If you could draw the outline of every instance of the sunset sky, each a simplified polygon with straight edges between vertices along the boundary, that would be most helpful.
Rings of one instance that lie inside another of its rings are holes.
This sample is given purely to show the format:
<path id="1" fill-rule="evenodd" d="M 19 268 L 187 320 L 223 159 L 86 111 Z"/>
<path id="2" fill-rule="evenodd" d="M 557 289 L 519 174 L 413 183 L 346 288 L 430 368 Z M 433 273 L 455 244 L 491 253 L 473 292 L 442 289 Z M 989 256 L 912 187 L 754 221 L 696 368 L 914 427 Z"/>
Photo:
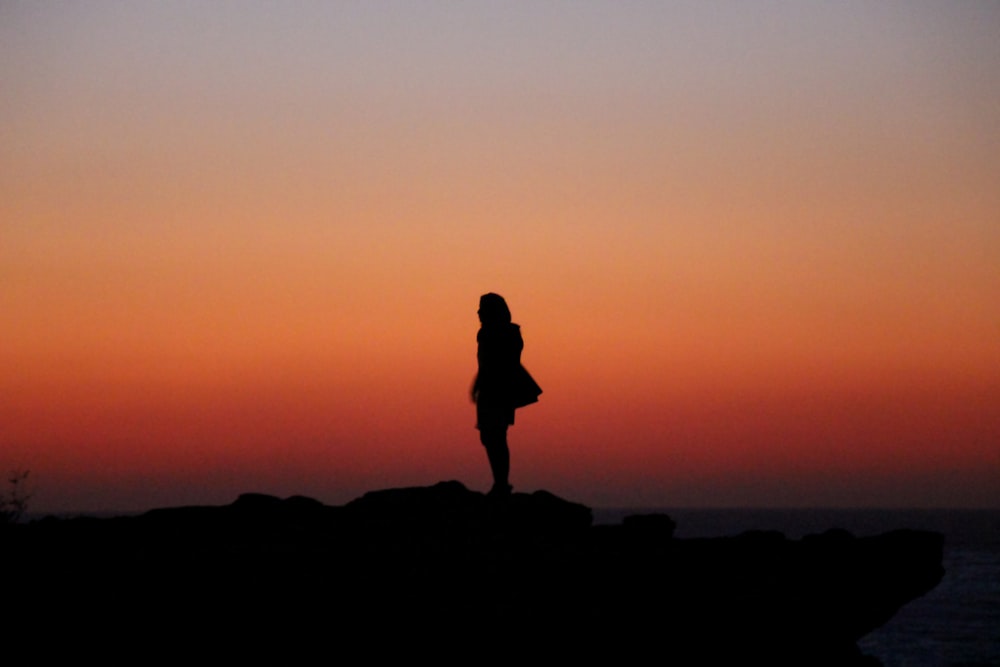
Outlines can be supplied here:
<path id="1" fill-rule="evenodd" d="M 34 511 L 136 510 L 168 505 L 229 503 L 241 492 L 308 495 L 338 505 L 372 489 L 459 479 L 472 489 L 487 490 L 491 479 L 468 394 L 475 368 L 478 296 L 490 290 L 505 295 L 526 342 L 522 360 L 545 390 L 539 403 L 519 411 L 510 435 L 514 491 L 542 489 L 594 506 L 1000 506 L 1000 2 L 16 2 L 0 0 L 0 470 L 31 469 Z"/>

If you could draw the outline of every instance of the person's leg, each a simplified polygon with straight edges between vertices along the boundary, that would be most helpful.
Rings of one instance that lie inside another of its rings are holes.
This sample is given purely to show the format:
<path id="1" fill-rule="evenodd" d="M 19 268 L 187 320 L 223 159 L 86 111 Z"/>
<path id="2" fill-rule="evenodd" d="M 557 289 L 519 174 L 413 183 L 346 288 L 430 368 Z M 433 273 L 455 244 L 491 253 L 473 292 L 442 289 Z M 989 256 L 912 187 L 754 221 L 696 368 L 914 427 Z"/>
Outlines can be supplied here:
<path id="1" fill-rule="evenodd" d="M 491 493 L 509 493 L 511 489 L 508 479 L 509 473 L 509 451 L 507 443 L 507 428 L 497 428 L 495 429 L 480 429 L 480 439 L 486 450 L 494 481 Z"/>

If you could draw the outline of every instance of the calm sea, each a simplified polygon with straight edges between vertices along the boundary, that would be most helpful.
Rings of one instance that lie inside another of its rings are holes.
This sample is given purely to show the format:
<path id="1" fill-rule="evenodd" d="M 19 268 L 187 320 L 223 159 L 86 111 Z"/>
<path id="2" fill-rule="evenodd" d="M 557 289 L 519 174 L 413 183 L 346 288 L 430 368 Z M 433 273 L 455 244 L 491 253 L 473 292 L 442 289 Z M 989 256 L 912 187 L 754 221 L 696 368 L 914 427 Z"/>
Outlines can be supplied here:
<path id="1" fill-rule="evenodd" d="M 934 590 L 903 607 L 891 621 L 859 642 L 861 650 L 880 659 L 885 667 L 1000 667 L 1000 510 L 804 510 L 688 509 L 657 508 L 653 509 L 600 509 L 594 511 L 595 523 L 614 524 L 630 513 L 665 512 L 677 522 L 676 537 L 682 538 L 732 536 L 747 530 L 778 530 L 793 540 L 832 528 L 843 528 L 858 536 L 874 535 L 898 528 L 930 530 L 945 534 L 944 579 Z"/>

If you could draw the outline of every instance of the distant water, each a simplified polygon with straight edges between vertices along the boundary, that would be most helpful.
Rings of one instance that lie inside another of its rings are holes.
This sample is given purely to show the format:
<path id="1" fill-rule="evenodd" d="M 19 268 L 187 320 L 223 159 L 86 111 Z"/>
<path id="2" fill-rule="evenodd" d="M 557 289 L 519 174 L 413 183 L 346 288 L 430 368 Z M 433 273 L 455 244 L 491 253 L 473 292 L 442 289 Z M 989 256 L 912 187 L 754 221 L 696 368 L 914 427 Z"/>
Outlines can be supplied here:
<path id="1" fill-rule="evenodd" d="M 615 524 L 630 513 L 665 512 L 677 522 L 676 537 L 683 538 L 730 536 L 749 530 L 778 530 L 792 540 L 833 528 L 845 529 L 857 536 L 874 535 L 900 528 L 931 530 L 945 535 L 944 579 L 934 590 L 904 606 L 886 625 L 863 638 L 859 645 L 863 652 L 879 658 L 886 667 L 1000 667 L 1000 510 L 854 510 L 832 509 L 807 510 L 685 509 L 658 508 L 654 509 L 602 509 L 594 511 L 595 524 Z"/>

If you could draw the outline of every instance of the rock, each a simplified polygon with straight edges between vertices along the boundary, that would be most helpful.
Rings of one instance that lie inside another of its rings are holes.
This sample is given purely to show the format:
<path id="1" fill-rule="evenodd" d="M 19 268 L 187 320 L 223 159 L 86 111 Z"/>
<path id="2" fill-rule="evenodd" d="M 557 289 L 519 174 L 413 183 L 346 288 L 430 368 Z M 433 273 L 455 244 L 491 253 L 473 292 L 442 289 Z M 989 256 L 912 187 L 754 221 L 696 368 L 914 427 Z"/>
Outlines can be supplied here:
<path id="1" fill-rule="evenodd" d="M 564 500 L 545 491 L 537 491 L 531 494 L 515 493 L 505 498 L 495 498 L 466 489 L 459 481 L 448 481 L 429 487 L 416 487 L 369 492 L 345 506 L 347 519 L 359 525 L 378 525 L 408 532 L 430 532 L 434 533 L 460 531 L 480 532 L 501 530 L 520 533 L 581 531 L 589 528 L 592 523 L 592 511 L 585 506 Z"/>
<path id="2" fill-rule="evenodd" d="M 773 532 L 750 532 L 724 539 L 674 540 L 674 521 L 664 514 L 631 516 L 618 526 L 592 526 L 591 509 L 542 491 L 493 499 L 452 480 L 431 486 L 372 491 L 340 508 L 307 498 L 243 494 L 230 506 L 165 508 L 127 519 L 40 521 L 2 535 L 8 571 L 20 573 L 12 593 L 42 599 L 54 630 L 60 621 L 118 627 L 173 628 L 180 608 L 188 623 L 224 617 L 261 635 L 319 642 L 334 628 L 341 649 L 372 636 L 373 628 L 393 647 L 442 658 L 457 646 L 473 646 L 497 659 L 523 661 L 526 654 L 564 660 L 664 661 L 682 665 L 763 661 L 770 665 L 871 665 L 857 649 L 857 640 L 887 621 L 902 606 L 940 582 L 943 539 L 939 534 L 902 530 L 862 539 L 837 530 L 795 541 Z M 112 598 L 120 614 L 93 618 L 87 601 Z"/>

